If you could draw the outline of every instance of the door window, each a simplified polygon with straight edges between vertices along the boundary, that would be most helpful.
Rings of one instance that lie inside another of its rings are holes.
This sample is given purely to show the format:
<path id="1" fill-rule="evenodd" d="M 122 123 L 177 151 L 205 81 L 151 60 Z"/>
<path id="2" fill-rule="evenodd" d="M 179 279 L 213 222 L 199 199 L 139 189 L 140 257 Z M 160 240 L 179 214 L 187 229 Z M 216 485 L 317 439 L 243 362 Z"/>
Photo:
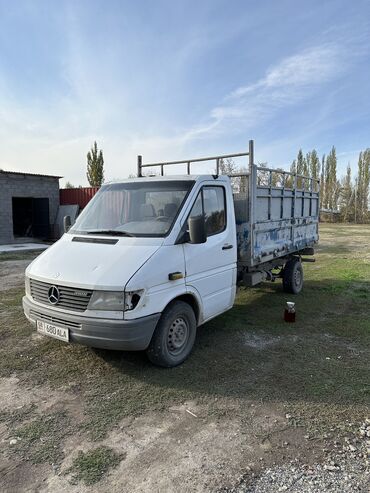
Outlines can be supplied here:
<path id="1" fill-rule="evenodd" d="M 206 186 L 201 189 L 190 213 L 189 217 L 195 217 L 204 214 L 206 227 L 207 236 L 215 235 L 225 230 L 226 224 L 226 218 L 225 195 L 224 188 L 220 186 Z"/>
<path id="2" fill-rule="evenodd" d="M 225 196 L 223 187 L 203 187 L 203 199 L 205 220 L 206 226 L 207 236 L 209 236 L 220 233 L 224 230 L 226 225 L 225 202 Z"/>

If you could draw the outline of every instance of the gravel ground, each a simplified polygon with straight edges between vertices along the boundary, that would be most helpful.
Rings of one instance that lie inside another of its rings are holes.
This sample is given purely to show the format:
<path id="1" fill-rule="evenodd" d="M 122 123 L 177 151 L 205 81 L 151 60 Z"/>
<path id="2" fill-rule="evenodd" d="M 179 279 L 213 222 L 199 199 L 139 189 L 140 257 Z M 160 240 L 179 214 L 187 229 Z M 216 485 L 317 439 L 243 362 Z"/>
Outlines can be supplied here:
<path id="1" fill-rule="evenodd" d="M 286 491 L 292 493 L 320 493 L 324 492 L 339 493 L 370 492 L 370 470 L 369 466 L 370 452 L 370 418 L 363 423 L 358 432 L 357 436 L 350 438 L 346 438 L 342 445 L 335 441 L 330 444 L 330 449 L 325 450 L 327 456 L 324 464 L 314 464 L 309 466 L 296 461 L 292 461 L 284 465 L 266 469 L 260 475 L 254 476 L 247 472 L 238 485 L 232 488 L 227 488 L 220 490 L 224 493 L 274 493 Z"/>

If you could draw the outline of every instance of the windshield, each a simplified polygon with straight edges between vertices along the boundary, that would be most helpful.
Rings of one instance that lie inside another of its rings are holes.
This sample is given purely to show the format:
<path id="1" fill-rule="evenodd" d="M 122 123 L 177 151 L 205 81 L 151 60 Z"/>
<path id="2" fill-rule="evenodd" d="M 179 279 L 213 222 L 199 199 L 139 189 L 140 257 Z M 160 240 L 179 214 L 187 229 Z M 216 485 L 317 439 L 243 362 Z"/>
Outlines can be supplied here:
<path id="1" fill-rule="evenodd" d="M 84 210 L 77 220 L 70 232 L 84 234 L 100 234 L 129 236 L 158 237 L 165 236 L 170 230 L 184 201 L 194 182 L 186 179 L 186 181 L 165 181 L 121 183 L 110 184 L 103 186 Z"/>

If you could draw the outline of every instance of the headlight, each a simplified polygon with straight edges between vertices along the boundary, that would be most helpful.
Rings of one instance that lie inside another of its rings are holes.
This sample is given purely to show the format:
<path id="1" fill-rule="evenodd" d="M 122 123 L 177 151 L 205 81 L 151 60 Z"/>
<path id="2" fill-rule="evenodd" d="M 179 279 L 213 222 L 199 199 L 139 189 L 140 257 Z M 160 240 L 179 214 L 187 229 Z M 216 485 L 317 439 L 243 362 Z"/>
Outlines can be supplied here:
<path id="1" fill-rule="evenodd" d="M 118 291 L 119 292 L 111 291 L 94 291 L 89 302 L 88 309 L 96 310 L 117 311 L 124 311 L 124 292 Z"/>
<path id="2" fill-rule="evenodd" d="M 133 291 L 125 292 L 125 301 L 124 305 L 125 307 L 125 311 L 133 310 L 138 304 L 142 295 L 144 290 L 136 290 L 138 291 Z"/>

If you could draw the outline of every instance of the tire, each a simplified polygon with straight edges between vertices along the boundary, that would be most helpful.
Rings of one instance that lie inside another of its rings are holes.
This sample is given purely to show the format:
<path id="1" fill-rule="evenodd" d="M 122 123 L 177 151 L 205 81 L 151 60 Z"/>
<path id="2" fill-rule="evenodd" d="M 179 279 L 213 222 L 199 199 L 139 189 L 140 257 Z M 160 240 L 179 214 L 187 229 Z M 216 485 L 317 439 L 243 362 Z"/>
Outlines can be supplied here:
<path id="1" fill-rule="evenodd" d="M 166 308 L 161 317 L 154 332 L 152 339 L 146 352 L 149 359 L 153 364 L 167 368 L 174 367 L 182 363 L 190 354 L 194 344 L 196 335 L 196 320 L 194 312 L 190 305 L 182 301 L 175 301 Z"/>
<path id="2" fill-rule="evenodd" d="M 303 270 L 301 262 L 299 258 L 295 258 L 288 261 L 285 265 L 283 273 L 283 287 L 284 291 L 289 293 L 296 294 L 300 293 L 303 287 Z"/>

